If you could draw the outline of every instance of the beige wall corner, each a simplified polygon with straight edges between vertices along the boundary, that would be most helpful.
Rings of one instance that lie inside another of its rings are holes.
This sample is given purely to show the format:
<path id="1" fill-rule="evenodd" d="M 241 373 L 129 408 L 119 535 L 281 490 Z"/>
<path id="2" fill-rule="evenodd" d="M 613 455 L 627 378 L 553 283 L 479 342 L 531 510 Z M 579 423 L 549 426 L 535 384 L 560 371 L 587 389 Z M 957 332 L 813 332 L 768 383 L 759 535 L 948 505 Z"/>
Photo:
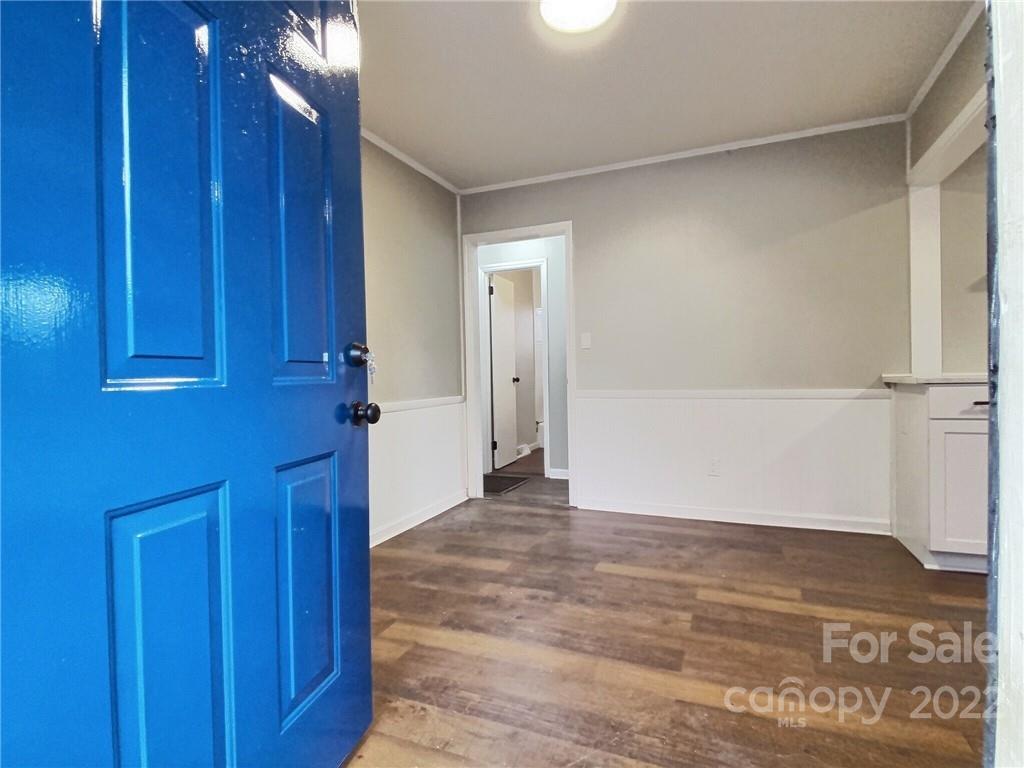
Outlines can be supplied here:
<path id="1" fill-rule="evenodd" d="M 987 194 L 987 148 L 983 146 L 941 184 L 941 236 L 942 366 L 945 373 L 981 373 L 987 369 L 988 313 L 986 244 L 987 222 L 986 214 Z"/>
<path id="2" fill-rule="evenodd" d="M 383 402 L 406 401 L 462 395 L 459 261 L 455 195 L 373 144 L 362 139 L 363 192 L 368 344 L 376 355 L 378 370 L 371 387 L 372 397 Z"/>

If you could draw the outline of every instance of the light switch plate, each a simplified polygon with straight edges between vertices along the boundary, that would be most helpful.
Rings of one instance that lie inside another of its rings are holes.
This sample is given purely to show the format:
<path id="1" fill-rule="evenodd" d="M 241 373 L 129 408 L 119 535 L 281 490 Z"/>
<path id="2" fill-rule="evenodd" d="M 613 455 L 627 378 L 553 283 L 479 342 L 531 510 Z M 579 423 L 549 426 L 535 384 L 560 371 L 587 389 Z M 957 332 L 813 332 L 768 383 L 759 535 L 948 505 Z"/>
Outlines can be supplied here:
<path id="1" fill-rule="evenodd" d="M 580 338 L 580 345 L 581 349 L 587 350 L 591 348 L 591 333 L 587 332 L 582 332 Z"/>

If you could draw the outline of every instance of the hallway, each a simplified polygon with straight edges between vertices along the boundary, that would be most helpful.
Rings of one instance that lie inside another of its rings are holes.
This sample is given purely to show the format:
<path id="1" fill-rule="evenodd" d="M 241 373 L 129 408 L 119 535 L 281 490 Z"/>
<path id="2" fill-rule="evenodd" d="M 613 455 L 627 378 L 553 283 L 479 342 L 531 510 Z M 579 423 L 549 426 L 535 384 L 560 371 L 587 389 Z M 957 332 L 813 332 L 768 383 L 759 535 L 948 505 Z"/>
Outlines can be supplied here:
<path id="1" fill-rule="evenodd" d="M 891 537 L 733 525 L 568 509 L 566 481 L 533 479 L 498 499 L 472 500 L 373 549 L 372 555 L 375 723 L 350 765 L 489 766 L 759 766 L 978 765 L 981 736 L 980 720 L 907 719 L 922 697 L 909 691 L 916 685 L 984 688 L 984 671 L 979 664 L 914 664 L 907 660 L 906 632 L 914 621 L 928 620 L 940 628 L 968 621 L 985 626 L 984 577 L 924 571 Z M 881 720 L 872 726 L 806 711 L 806 727 L 778 727 L 775 714 L 732 713 L 723 704 L 730 687 L 780 686 L 786 677 L 798 677 L 808 693 L 815 687 L 870 686 L 879 697 L 884 686 L 895 686 Z M 822 621 L 851 621 L 854 630 L 892 630 L 900 634 L 890 664 L 857 664 L 841 653 L 831 665 L 821 663 Z"/>

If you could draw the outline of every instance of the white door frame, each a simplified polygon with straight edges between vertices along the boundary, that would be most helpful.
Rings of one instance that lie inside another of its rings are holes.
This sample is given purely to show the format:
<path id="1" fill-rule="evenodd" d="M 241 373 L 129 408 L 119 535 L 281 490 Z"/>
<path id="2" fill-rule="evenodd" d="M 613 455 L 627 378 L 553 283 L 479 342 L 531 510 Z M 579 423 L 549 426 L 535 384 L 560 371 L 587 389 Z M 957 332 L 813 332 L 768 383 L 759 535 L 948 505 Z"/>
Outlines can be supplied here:
<path id="1" fill-rule="evenodd" d="M 995 685 L 996 716 L 993 737 L 988 741 L 984 766 L 1024 765 L 1024 694 L 1019 683 L 1024 675 L 1024 597 L 1024 515 L 1024 387 L 1024 213 L 1024 34 L 1024 8 L 1018 3 L 991 2 L 992 58 L 994 70 L 994 109 L 998 119 L 995 126 L 998 289 L 999 325 L 999 378 L 995 413 L 998 425 L 998 516 L 989 586 L 995 590 L 989 601 L 995 615 L 998 655 Z"/>
<path id="2" fill-rule="evenodd" d="M 490 399 L 489 380 L 482 369 L 488 359 L 484 344 L 487 340 L 486 315 L 488 274 L 495 272 L 539 267 L 541 272 L 541 303 L 543 308 L 545 337 L 548 329 L 547 264 L 546 259 L 538 258 L 481 267 L 477 251 L 480 246 L 560 236 L 565 237 L 566 307 L 567 419 L 569 503 L 574 506 L 577 493 L 574 468 L 575 446 L 576 366 L 572 225 L 570 221 L 566 221 L 504 230 L 463 235 L 463 263 L 466 393 L 468 496 L 478 498 L 483 497 L 483 477 L 486 467 L 484 449 L 489 449 L 489 420 L 483 419 L 483 409 Z M 544 408 L 545 475 L 550 476 L 549 410 L 550 406 L 549 366 L 545 366 Z M 546 343 L 546 355 L 551 346 Z"/>

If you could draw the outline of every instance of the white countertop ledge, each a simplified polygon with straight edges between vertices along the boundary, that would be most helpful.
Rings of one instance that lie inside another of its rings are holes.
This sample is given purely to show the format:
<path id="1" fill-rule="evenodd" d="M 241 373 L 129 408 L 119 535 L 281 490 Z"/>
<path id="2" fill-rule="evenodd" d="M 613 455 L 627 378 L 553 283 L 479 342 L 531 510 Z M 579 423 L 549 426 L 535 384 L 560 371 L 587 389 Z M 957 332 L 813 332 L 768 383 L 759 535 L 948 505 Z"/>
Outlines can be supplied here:
<path id="1" fill-rule="evenodd" d="M 980 373 L 953 373 L 928 376 L 917 376 L 910 374 L 882 374 L 883 383 L 890 386 L 897 385 L 938 385 L 961 384 L 988 384 L 988 374 Z"/>

